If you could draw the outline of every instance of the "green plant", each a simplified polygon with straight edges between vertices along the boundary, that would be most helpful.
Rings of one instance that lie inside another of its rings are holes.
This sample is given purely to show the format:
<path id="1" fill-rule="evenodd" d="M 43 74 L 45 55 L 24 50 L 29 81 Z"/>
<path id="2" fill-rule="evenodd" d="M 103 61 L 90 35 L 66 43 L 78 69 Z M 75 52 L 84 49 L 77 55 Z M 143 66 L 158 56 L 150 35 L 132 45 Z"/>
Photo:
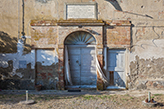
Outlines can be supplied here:
<path id="1" fill-rule="evenodd" d="M 120 99 L 126 101 L 128 100 L 124 98 L 123 98 Z"/>
<path id="2" fill-rule="evenodd" d="M 132 97 L 130 97 L 130 99 L 135 99 Z"/>
<path id="3" fill-rule="evenodd" d="M 113 96 L 109 95 L 108 98 L 109 99 Z"/>
<path id="4" fill-rule="evenodd" d="M 100 97 L 102 98 L 100 99 L 104 99 L 108 97 L 105 95 Z"/>
<path id="5" fill-rule="evenodd" d="M 163 94 L 154 94 L 154 96 L 161 96 Z"/>
<path id="6" fill-rule="evenodd" d="M 94 99 L 94 97 L 90 95 L 85 96 L 82 98 L 86 99 L 90 100 L 88 99 Z"/>

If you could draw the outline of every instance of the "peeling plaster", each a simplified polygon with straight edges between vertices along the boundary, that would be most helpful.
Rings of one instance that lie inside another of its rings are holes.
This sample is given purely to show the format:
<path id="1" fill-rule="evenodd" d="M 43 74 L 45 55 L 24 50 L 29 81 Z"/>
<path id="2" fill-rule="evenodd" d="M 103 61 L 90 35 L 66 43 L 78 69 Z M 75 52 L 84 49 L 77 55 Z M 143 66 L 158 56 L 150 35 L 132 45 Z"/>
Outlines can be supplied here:
<path id="1" fill-rule="evenodd" d="M 53 50 L 54 51 L 50 50 L 37 50 L 37 62 L 41 62 L 43 66 L 52 66 L 50 65 L 58 63 L 58 59 L 56 49 L 55 51 Z"/>
<path id="2" fill-rule="evenodd" d="M 131 62 L 129 68 L 130 66 L 130 70 L 131 74 L 127 77 L 129 77 L 129 83 L 128 81 L 129 87 L 130 89 L 134 88 L 139 89 L 150 89 L 154 88 L 159 89 L 163 89 L 164 87 L 164 80 L 163 82 L 164 74 L 163 75 L 164 67 L 164 58 L 153 59 L 155 58 L 148 59 L 138 58 L 140 57 L 136 56 L 136 60 Z"/>
<path id="3" fill-rule="evenodd" d="M 12 53 L 0 54 L 0 67 L 4 68 L 8 67 L 8 61 L 12 60 L 13 62 L 13 68 L 12 72 L 9 73 L 13 76 L 16 75 L 20 77 L 21 78 L 24 76 L 20 73 L 22 72 L 19 73 L 15 71 L 18 69 L 19 69 L 19 61 L 26 61 L 26 64 L 30 64 L 31 62 L 31 69 L 34 69 L 35 67 L 35 50 L 31 50 L 31 53 L 25 54 L 24 56 L 23 52 L 24 48 L 22 47 L 24 46 L 22 41 L 20 39 L 17 44 L 17 53 Z M 42 52 L 45 54 L 41 55 L 41 57 L 39 57 L 39 61 L 41 58 L 45 60 L 45 63 L 42 64 L 45 65 L 52 65 L 55 61 L 55 64 L 58 63 L 58 58 L 56 50 L 52 53 L 47 51 L 45 53 L 44 49 Z M 45 59 L 45 56 L 47 57 L 49 57 Z"/>
<path id="4" fill-rule="evenodd" d="M 153 88 L 162 89 L 164 88 L 164 85 L 161 85 L 164 83 L 163 78 L 164 77 L 163 73 L 164 69 L 163 65 L 164 55 L 164 39 L 154 39 L 152 40 L 144 40 L 138 41 L 134 47 L 135 50 L 130 53 L 130 66 L 129 64 L 130 70 L 129 68 L 130 75 L 128 75 L 129 79 L 129 82 L 128 82 L 130 90 L 131 88 L 140 89 L 149 89 Z"/>
<path id="5" fill-rule="evenodd" d="M 22 73 L 20 72 L 19 74 L 18 72 L 15 74 L 21 78 L 23 77 Z"/>
<path id="6" fill-rule="evenodd" d="M 131 61 L 135 60 L 135 56 L 138 56 L 139 58 L 148 59 L 155 58 L 155 59 L 164 57 L 164 39 L 157 39 L 155 40 L 142 40 L 137 42 L 135 46 L 134 44 L 134 47 L 135 51 L 130 54 L 130 61 Z"/>
<path id="7" fill-rule="evenodd" d="M 35 0 L 35 1 L 43 3 L 47 3 L 48 1 L 52 1 L 50 0 Z"/>
<path id="8" fill-rule="evenodd" d="M 31 82 L 34 83 L 36 81 L 33 79 L 31 79 Z"/>

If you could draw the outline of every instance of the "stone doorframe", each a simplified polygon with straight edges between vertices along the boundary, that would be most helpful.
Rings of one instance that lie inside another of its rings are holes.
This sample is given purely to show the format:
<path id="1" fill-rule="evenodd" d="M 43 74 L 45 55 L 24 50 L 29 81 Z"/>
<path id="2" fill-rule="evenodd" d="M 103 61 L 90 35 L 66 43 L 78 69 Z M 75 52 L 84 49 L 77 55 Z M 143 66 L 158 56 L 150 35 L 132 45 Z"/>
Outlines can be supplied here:
<path id="1" fill-rule="evenodd" d="M 58 26 L 58 53 L 59 65 L 58 70 L 59 78 L 59 82 L 58 86 L 60 90 L 64 90 L 65 88 L 65 80 L 64 59 L 64 42 L 67 36 L 72 33 L 78 31 L 82 31 L 90 33 L 95 38 L 97 42 L 96 43 L 96 49 L 95 47 L 96 51 L 97 57 L 101 67 L 103 68 L 103 27 L 102 25 L 94 26 L 81 26 L 83 27 L 75 26 L 66 25 L 68 26 L 63 25 L 65 26 L 61 25 L 63 26 Z M 99 90 L 103 90 L 103 83 L 97 71 L 97 89 Z"/>

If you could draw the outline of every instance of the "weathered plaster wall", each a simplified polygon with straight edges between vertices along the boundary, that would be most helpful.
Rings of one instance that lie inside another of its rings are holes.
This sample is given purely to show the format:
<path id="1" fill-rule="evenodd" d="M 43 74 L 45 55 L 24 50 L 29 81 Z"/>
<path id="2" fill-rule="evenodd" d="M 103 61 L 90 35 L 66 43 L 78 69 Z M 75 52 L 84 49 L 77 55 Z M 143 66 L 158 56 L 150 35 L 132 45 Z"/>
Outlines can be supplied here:
<path id="1" fill-rule="evenodd" d="M 157 25 L 163 25 L 164 14 L 163 9 L 164 5 L 163 0 L 143 0 L 145 1 L 139 0 L 130 0 L 132 1 L 126 0 L 96 0 L 75 0 L 77 1 L 71 0 L 24 0 L 24 7 L 25 11 L 24 13 L 24 17 L 25 23 L 24 21 L 25 26 L 25 30 L 26 36 L 31 36 L 30 25 L 29 25 L 31 20 L 34 19 L 51 19 L 55 20 L 56 19 L 64 19 L 65 10 L 65 3 L 81 3 L 92 2 L 96 2 L 98 7 L 97 6 L 98 14 L 98 19 L 109 20 L 130 20 L 134 26 L 136 26 L 140 24 L 147 23 L 151 26 Z M 22 27 L 22 0 L 15 1 L 15 0 L 8 1 L 0 0 L 1 4 L 0 5 L 0 13 L 1 11 L 0 18 L 0 24 L 2 25 L 0 28 L 1 31 L 8 34 L 10 37 L 15 38 L 21 37 Z M 27 44 L 31 44 L 31 40 L 29 38 L 31 37 L 28 37 L 26 41 Z M 133 28 L 131 29 L 134 31 L 137 29 Z M 146 28 L 149 26 L 145 24 Z M 145 35 L 148 36 L 150 35 Z"/>
<path id="2" fill-rule="evenodd" d="M 21 52 L 21 56 L 18 48 L 17 51 L 17 46 L 18 38 L 21 38 L 22 27 L 22 0 L 9 0 L 11 1 L 4 0 L 0 0 L 0 38 L 1 66 L 2 72 L 6 71 L 8 75 L 19 75 L 19 78 L 24 74 L 15 72 L 23 72 L 18 67 L 19 60 L 26 60 L 26 61 L 29 67 L 31 63 L 31 68 L 27 67 L 33 72 L 34 66 L 34 59 L 33 59 L 35 52 L 30 50 L 32 46 L 47 48 L 53 47 L 59 42 L 54 39 L 57 37 L 55 27 L 44 27 L 43 30 L 38 27 L 33 28 L 31 33 L 31 20 L 35 19 L 37 20 L 48 19 L 55 20 L 64 19 L 65 10 L 65 3 L 75 3 L 96 2 L 98 7 L 98 19 L 107 20 L 127 20 L 131 21 L 132 25 L 131 29 L 131 42 L 129 47 L 131 51 L 128 58 L 129 68 L 126 69 L 129 76 L 129 88 L 135 88 L 139 86 L 142 81 L 148 80 L 154 83 L 154 81 L 161 81 L 162 76 L 158 76 L 162 74 L 163 68 L 161 65 L 162 64 L 160 60 L 162 60 L 164 56 L 163 50 L 164 24 L 164 0 L 101 0 L 40 0 L 24 0 L 24 22 L 26 41 L 24 52 Z M 119 45 L 120 43 L 129 45 L 129 36 L 122 41 L 120 37 L 119 44 L 117 39 L 115 39 L 115 35 L 121 37 L 120 33 L 123 34 L 122 29 L 120 31 L 120 28 L 123 28 L 123 30 L 128 31 L 125 27 L 119 27 L 119 28 L 114 28 L 115 31 L 109 29 L 108 27 L 106 39 L 109 40 L 107 44 L 114 47 Z M 63 48 L 58 51 L 60 59 L 59 62 L 63 62 Z M 148 77 L 146 72 L 151 72 L 150 74 L 157 78 L 155 79 Z M 13 70 L 8 67 L 13 61 Z M 146 70 L 142 71 L 142 69 L 148 69 L 149 63 L 151 67 L 150 70 Z M 39 33 L 36 38 L 32 37 L 37 35 L 32 33 L 35 31 L 34 33 Z M 140 63 L 139 68 L 136 69 L 137 63 Z M 117 41 L 114 44 L 110 45 L 113 41 L 113 40 Z M 146 85 L 151 82 L 146 82 L 143 84 L 150 88 Z M 48 32 L 53 28 L 53 32 Z M 29 71 L 24 69 L 25 73 Z M 102 44 L 98 47 L 102 48 Z M 144 79 L 139 74 L 143 75 Z M 150 62 L 153 60 L 155 63 Z M 45 34 L 46 31 L 49 34 Z M 135 72 L 139 72 L 136 75 Z M 0 77 L 5 77 L 4 75 Z M 126 35 L 121 36 L 125 37 Z M 60 48 L 60 44 L 58 47 Z M 62 76 L 62 74 L 58 76 Z"/>
<path id="3" fill-rule="evenodd" d="M 57 43 L 58 36 L 57 33 L 57 27 L 47 26 L 43 27 L 39 26 L 40 27 L 33 26 L 31 30 L 31 43 L 32 47 L 37 48 L 55 48 L 55 46 Z"/>
<path id="4" fill-rule="evenodd" d="M 160 57 L 156 59 L 155 58 L 151 58 L 147 59 L 140 58 L 137 56 L 136 55 L 136 60 L 131 62 L 130 65 L 130 71 L 131 73 L 129 77 L 130 81 L 129 86 L 129 88 L 142 89 L 163 89 L 164 87 L 164 82 L 163 80 L 164 76 L 163 72 L 164 70 L 164 66 L 163 68 L 164 62 L 163 64 L 164 59 L 161 57 L 160 59 Z"/>
<path id="5" fill-rule="evenodd" d="M 54 51 L 51 53 L 45 52 L 44 55 L 40 55 L 40 53 L 38 54 L 37 59 L 38 59 L 37 62 L 38 63 L 35 63 L 36 57 L 36 50 L 32 50 L 31 52 L 27 54 L 23 54 L 23 46 L 24 46 L 21 41 L 20 39 L 17 45 L 17 53 L 1 53 L 0 56 L 0 88 L 3 89 L 34 89 L 35 84 L 37 84 L 36 77 L 35 78 L 37 72 L 36 71 L 36 70 L 40 71 L 39 67 L 40 69 L 43 65 L 42 71 L 44 71 L 46 70 L 50 72 L 47 72 L 49 76 L 54 76 L 52 77 L 54 78 L 50 80 L 56 79 L 56 83 L 58 79 L 58 76 L 54 74 L 57 73 L 57 65 L 58 61 L 57 57 L 57 53 Z M 52 88 L 52 86 L 55 90 L 57 84 L 49 86 L 52 84 L 52 82 L 47 83 L 48 84 L 42 84 L 44 80 L 40 80 L 41 81 L 40 83 L 48 89 Z M 44 64 L 38 64 L 39 63 L 38 62 L 42 63 Z M 36 64 L 38 65 L 36 66 L 35 66 Z M 44 49 L 43 52 L 45 51 Z M 50 70 L 53 69 L 52 71 Z M 42 56 L 42 60 L 41 58 Z M 39 80 L 39 78 L 37 79 Z M 49 77 L 48 79 L 50 79 Z"/>
<path id="6" fill-rule="evenodd" d="M 164 56 L 163 47 L 163 39 L 154 39 L 150 40 L 144 40 L 138 41 L 135 47 L 135 51 L 132 52 L 130 56 L 130 67 L 129 84 L 129 88 L 145 89 L 150 89 L 155 88 L 159 89 L 164 88 L 164 84 L 163 77 L 164 77 L 163 70 L 164 72 L 163 65 Z"/>
<path id="7" fill-rule="evenodd" d="M 78 3 L 95 2 L 97 3 L 98 17 L 98 19 L 109 20 L 129 20 L 133 23 L 132 32 L 133 46 L 139 39 L 143 39 L 144 35 L 144 39 L 149 38 L 151 34 L 152 33 L 148 30 L 154 31 L 151 29 L 156 26 L 160 26 L 159 27 L 164 25 L 164 14 L 163 9 L 164 5 L 163 0 L 135 0 L 131 1 L 127 0 L 95 0 L 75 0 L 77 1 L 71 0 L 25 0 L 24 3 L 25 13 L 24 11 L 25 28 L 25 32 L 27 37 L 26 42 L 26 44 L 31 45 L 31 41 L 30 36 L 31 36 L 30 25 L 31 20 L 36 19 L 54 19 L 52 20 L 60 19 L 64 19 L 65 10 L 65 3 Z M 22 27 L 22 0 L 14 1 L 16 0 L 7 1 L 1 0 L 0 8 L 1 10 L 0 19 L 0 24 L 2 25 L 0 28 L 1 31 L 7 34 L 12 38 L 16 38 L 21 37 Z M 145 33 L 140 34 L 140 31 L 144 31 L 145 29 Z M 25 47 L 29 50 L 31 48 L 27 47 Z M 11 52 L 15 52 L 15 50 L 13 51 L 9 51 Z M 158 34 L 164 34 L 162 33 L 164 32 L 160 33 Z M 1 43 L 3 42 L 2 40 Z"/>

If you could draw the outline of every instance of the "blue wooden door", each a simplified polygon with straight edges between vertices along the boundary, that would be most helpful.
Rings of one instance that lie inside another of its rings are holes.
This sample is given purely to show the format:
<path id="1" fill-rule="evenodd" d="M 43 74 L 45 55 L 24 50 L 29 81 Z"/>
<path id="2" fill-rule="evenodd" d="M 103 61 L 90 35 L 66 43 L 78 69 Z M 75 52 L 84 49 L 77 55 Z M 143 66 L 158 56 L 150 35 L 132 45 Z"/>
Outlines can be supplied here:
<path id="1" fill-rule="evenodd" d="M 96 64 L 95 59 L 95 48 L 93 47 L 80 47 L 72 46 L 68 46 L 68 52 L 70 63 L 70 71 L 73 84 L 74 85 L 95 85 L 97 84 L 96 80 L 97 82 Z"/>
<path id="2" fill-rule="evenodd" d="M 108 50 L 108 69 L 109 75 L 108 80 L 109 78 L 109 82 L 113 82 L 114 83 L 110 84 L 114 86 L 125 87 L 125 50 Z"/>

